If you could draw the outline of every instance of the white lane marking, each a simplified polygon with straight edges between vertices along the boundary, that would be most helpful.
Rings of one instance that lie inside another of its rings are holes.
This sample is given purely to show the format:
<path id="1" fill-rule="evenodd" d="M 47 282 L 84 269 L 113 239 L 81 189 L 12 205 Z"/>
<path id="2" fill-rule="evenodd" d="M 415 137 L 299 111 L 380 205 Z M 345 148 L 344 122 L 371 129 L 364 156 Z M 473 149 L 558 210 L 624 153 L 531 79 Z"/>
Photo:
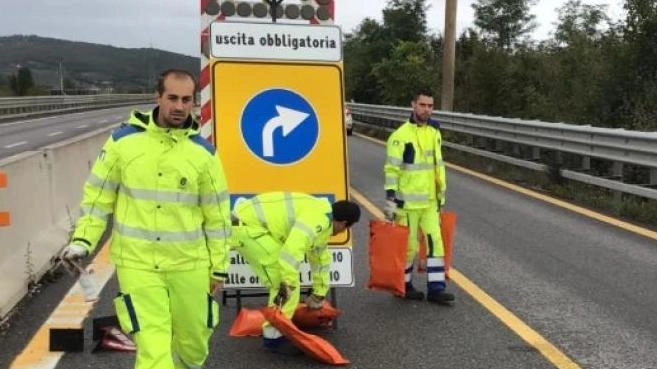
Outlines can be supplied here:
<path id="1" fill-rule="evenodd" d="M 86 128 L 89 126 L 87 125 L 81 125 L 75 128 L 81 129 Z"/>
<path id="2" fill-rule="evenodd" d="M 48 117 L 37 118 L 25 120 L 15 121 L 13 122 L 3 123 L 2 126 L 5 127 L 22 124 L 31 123 L 37 121 L 49 119 L 53 118 L 52 116 L 48 116 Z"/>
<path id="3" fill-rule="evenodd" d="M 109 122 L 109 119 L 104 119 L 98 122 L 100 124 L 104 124 Z"/>
<path id="4" fill-rule="evenodd" d="M 27 144 L 27 141 L 22 141 L 8 145 L 5 146 L 7 149 L 23 145 Z"/>
<path id="5" fill-rule="evenodd" d="M 50 133 L 49 132 L 48 137 L 56 136 L 59 135 L 63 133 L 62 131 L 58 131 Z"/>

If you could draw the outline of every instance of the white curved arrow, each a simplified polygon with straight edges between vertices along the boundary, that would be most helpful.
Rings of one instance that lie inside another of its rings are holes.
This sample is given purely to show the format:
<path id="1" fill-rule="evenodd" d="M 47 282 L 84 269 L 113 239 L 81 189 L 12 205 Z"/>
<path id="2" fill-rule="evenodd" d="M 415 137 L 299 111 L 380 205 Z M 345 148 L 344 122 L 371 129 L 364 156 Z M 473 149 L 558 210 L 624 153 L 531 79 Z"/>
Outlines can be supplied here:
<path id="1" fill-rule="evenodd" d="M 309 115 L 307 113 L 283 107 L 284 106 L 275 105 L 278 115 L 270 119 L 265 125 L 262 132 L 263 152 L 264 157 L 274 157 L 274 150 L 273 135 L 275 130 L 279 127 L 281 127 L 283 136 L 287 136 L 303 122 Z"/>

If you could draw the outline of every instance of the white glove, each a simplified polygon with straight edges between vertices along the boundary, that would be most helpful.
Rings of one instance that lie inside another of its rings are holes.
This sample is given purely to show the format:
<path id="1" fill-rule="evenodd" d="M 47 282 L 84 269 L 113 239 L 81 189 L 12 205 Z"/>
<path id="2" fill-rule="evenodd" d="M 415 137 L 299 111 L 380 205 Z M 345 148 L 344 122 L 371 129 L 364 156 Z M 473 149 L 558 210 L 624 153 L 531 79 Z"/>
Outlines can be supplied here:
<path id="1" fill-rule="evenodd" d="M 395 214 L 397 210 L 397 205 L 394 201 L 390 200 L 386 200 L 386 204 L 384 208 L 384 214 L 386 219 L 391 221 L 394 220 Z"/>
<path id="2" fill-rule="evenodd" d="M 324 297 L 318 296 L 313 294 L 309 294 L 304 301 L 309 309 L 314 310 L 318 310 L 322 308 L 323 306 Z"/>
<path id="3" fill-rule="evenodd" d="M 60 255 L 60 259 L 67 261 L 71 261 L 81 259 L 88 255 L 88 249 L 84 246 L 79 244 L 73 243 L 67 246 L 61 251 Z"/>

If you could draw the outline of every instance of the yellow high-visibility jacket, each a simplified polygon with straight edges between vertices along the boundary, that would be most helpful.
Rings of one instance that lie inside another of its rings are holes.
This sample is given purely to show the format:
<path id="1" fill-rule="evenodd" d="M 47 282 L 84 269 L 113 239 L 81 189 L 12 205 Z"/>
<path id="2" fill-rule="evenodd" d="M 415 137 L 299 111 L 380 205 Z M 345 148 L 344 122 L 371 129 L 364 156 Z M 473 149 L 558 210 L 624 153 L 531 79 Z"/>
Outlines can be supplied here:
<path id="1" fill-rule="evenodd" d="M 388 197 L 392 196 L 396 198 L 403 209 L 420 209 L 428 207 L 432 202 L 437 201 L 439 205 L 443 205 L 445 200 L 446 182 L 446 176 L 441 147 L 442 141 L 440 131 L 428 125 L 420 126 L 416 123 L 407 121 L 390 135 L 387 142 L 387 158 L 384 166 L 385 182 L 384 186 Z"/>
<path id="2" fill-rule="evenodd" d="M 329 288 L 329 271 L 331 259 L 331 254 L 328 248 L 328 242 L 333 232 L 332 213 L 332 207 L 328 200 L 302 193 L 286 192 L 272 192 L 262 194 L 236 204 L 233 213 L 243 225 L 265 227 L 272 237 L 280 241 L 281 245 L 279 264 L 281 276 L 281 281 L 291 286 L 299 286 L 299 266 L 306 255 L 310 264 L 313 293 L 319 296 L 325 296 Z"/>
<path id="3" fill-rule="evenodd" d="M 151 113 L 133 112 L 128 122 L 114 131 L 103 147 L 85 184 L 81 208 L 82 214 L 77 223 L 72 242 L 86 245 L 90 252 L 96 247 L 107 225 L 109 217 L 113 216 L 111 247 L 111 259 L 118 266 L 157 271 L 178 271 L 209 267 L 212 272 L 219 275 L 226 274 L 229 262 L 227 241 L 231 230 L 229 197 L 222 165 L 212 146 L 199 135 L 198 126 L 190 117 L 182 129 L 167 129 L 158 127 L 152 118 L 157 115 L 157 108 Z"/>

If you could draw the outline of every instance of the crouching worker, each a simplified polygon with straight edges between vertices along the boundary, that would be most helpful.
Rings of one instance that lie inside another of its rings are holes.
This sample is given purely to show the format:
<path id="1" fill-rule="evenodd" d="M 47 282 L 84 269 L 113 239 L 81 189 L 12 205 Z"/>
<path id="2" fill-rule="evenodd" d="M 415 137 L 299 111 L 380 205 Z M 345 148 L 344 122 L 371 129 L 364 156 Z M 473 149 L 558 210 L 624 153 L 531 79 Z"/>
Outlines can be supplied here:
<path id="1" fill-rule="evenodd" d="M 299 267 L 305 255 L 310 263 L 312 280 L 312 292 L 305 301 L 310 309 L 320 309 L 329 288 L 329 269 L 331 261 L 331 254 L 327 246 L 330 237 L 344 231 L 360 219 L 360 208 L 355 202 L 343 200 L 331 204 L 328 200 L 302 193 L 286 192 L 269 192 L 237 203 L 234 208 L 233 246 L 244 258 L 258 276 L 260 281 L 269 289 L 269 305 L 279 305 L 284 315 L 288 318 L 292 317 L 300 299 L 300 286 Z M 299 353 L 283 335 L 268 323 L 263 325 L 263 343 L 266 348 L 272 351 L 285 354 L 295 354 Z"/>

